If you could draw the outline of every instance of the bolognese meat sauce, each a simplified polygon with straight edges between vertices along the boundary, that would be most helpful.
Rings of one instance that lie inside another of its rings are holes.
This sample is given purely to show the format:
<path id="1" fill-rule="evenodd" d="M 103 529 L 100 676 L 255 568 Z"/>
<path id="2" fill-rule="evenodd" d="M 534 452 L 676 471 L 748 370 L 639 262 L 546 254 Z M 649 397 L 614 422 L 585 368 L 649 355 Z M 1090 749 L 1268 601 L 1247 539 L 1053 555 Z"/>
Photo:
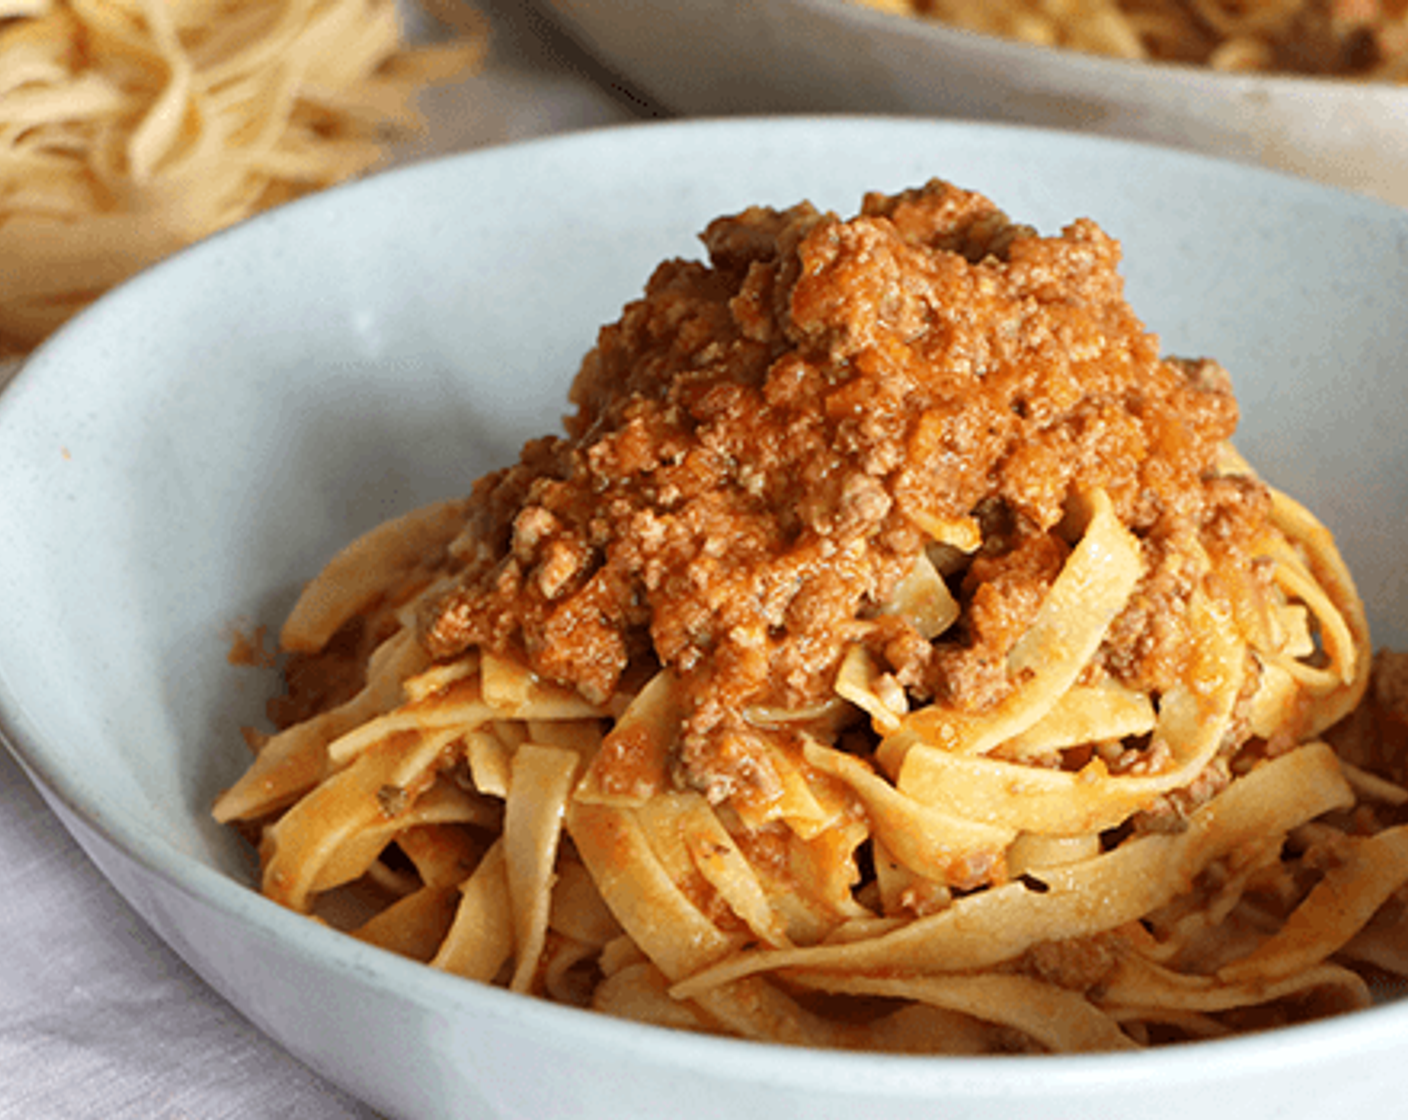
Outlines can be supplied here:
<path id="1" fill-rule="evenodd" d="M 565 435 L 530 442 L 516 465 L 483 478 L 474 491 L 473 548 L 457 557 L 457 582 L 420 617 L 420 639 L 434 657 L 451 658 L 474 644 L 517 654 L 538 674 L 605 701 L 631 669 L 668 665 L 680 679 L 685 715 L 677 770 L 683 782 L 724 798 L 754 779 L 749 770 L 750 706 L 802 707 L 828 699 L 842 654 L 859 640 L 911 697 L 983 709 L 1009 689 L 1003 656 L 1035 615 L 1071 544 L 1064 523 L 1073 494 L 1102 487 L 1146 552 L 1143 583 L 1107 636 L 1100 670 L 1154 693 L 1178 679 L 1183 664 L 1190 536 L 1207 552 L 1239 553 L 1269 504 L 1259 484 L 1217 474 L 1218 446 L 1232 434 L 1238 415 L 1226 376 L 1213 363 L 1167 360 L 1124 300 L 1117 243 L 1086 219 L 1051 237 L 1012 223 L 986 198 L 939 181 L 895 196 L 869 195 L 852 221 L 803 204 L 787 210 L 756 208 L 713 222 L 703 234 L 709 262 L 665 262 L 618 321 L 604 328 L 574 382 Z M 957 624 L 933 642 L 884 605 L 925 548 L 942 552 L 944 573 L 963 610 Z M 945 525 L 977 530 L 966 547 L 942 543 Z"/>

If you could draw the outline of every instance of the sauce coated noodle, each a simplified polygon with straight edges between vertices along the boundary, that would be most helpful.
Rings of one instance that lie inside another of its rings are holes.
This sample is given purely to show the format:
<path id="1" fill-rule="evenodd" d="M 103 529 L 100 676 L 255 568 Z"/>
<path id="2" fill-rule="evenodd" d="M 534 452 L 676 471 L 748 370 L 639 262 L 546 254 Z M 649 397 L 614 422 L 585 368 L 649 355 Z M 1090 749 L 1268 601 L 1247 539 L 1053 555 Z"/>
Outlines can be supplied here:
<path id="1" fill-rule="evenodd" d="M 1386 81 L 1408 80 L 1408 8 L 1399 0 L 854 0 L 859 4 L 902 15 L 933 19 L 965 29 L 1046 46 L 1067 48 L 1125 59 L 1192 63 L 1226 71 L 1279 72 L 1349 76 Z"/>

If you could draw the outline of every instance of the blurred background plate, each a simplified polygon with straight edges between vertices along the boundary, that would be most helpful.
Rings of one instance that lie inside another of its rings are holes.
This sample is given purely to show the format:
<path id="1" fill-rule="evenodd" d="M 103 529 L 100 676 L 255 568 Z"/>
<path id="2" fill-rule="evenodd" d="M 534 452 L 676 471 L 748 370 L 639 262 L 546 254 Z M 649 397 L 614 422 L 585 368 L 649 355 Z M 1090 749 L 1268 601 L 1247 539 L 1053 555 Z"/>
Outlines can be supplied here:
<path id="1" fill-rule="evenodd" d="M 1188 66 L 1132 62 L 1022 44 L 867 8 L 841 0 L 539 0 L 590 52 L 674 113 L 715 115 L 754 112 L 863 111 L 1017 122 L 1158 142 L 1290 171 L 1408 205 L 1408 87 L 1330 79 L 1219 73 Z"/>

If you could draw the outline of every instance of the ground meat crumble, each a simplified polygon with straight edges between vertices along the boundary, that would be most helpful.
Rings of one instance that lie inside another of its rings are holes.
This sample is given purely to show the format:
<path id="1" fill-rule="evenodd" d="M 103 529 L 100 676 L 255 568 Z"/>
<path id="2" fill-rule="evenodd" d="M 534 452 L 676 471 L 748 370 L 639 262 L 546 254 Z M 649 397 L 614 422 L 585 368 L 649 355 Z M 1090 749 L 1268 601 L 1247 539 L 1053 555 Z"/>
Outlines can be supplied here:
<path id="1" fill-rule="evenodd" d="M 683 781 L 721 798 L 749 780 L 749 705 L 800 705 L 826 697 L 843 651 L 859 640 L 916 696 L 980 709 L 1002 695 L 1002 657 L 1031 619 L 1068 549 L 1061 522 L 1071 493 L 1101 486 L 1145 547 L 1148 574 L 1101 654 L 1109 673 L 1156 692 L 1178 678 L 1191 573 L 1177 562 L 1190 535 L 1211 553 L 1237 553 L 1267 511 L 1260 485 L 1215 477 L 1217 446 L 1233 434 L 1238 412 L 1225 375 L 1214 363 L 1169 361 L 1124 300 L 1117 243 L 1086 219 L 1049 238 L 1009 221 L 987 198 L 937 181 L 894 196 L 869 195 L 851 221 L 803 204 L 787 210 L 756 208 L 712 222 L 703 235 L 709 262 L 666 261 L 618 321 L 604 328 L 573 384 L 565 435 L 530 442 L 518 463 L 478 482 L 472 526 L 479 542 L 448 591 L 421 615 L 420 638 L 434 657 L 451 658 L 475 643 L 520 654 L 540 674 L 602 700 L 632 667 L 671 666 L 684 684 Z M 877 613 L 940 526 L 973 518 L 983 543 L 947 574 L 964 614 L 935 644 L 920 638 L 901 616 Z"/>

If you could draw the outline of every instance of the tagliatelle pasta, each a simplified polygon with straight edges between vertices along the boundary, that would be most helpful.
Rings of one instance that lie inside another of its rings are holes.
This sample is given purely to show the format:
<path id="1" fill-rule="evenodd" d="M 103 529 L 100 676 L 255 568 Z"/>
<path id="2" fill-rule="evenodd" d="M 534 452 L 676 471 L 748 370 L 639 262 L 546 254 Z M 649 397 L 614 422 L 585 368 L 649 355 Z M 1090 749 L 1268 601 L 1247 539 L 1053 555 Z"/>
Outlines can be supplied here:
<path id="1" fill-rule="evenodd" d="M 247 771 L 214 805 L 258 845 L 264 894 L 370 942 L 479 982 L 667 1026 L 791 1044 L 926 1053 L 1113 1050 L 1234 1033 L 1366 1006 L 1380 976 L 1408 976 L 1408 708 L 1400 661 L 1372 653 L 1363 609 L 1331 536 L 1306 509 L 1262 483 L 1230 446 L 1237 413 L 1226 374 L 1212 362 L 1167 359 L 1122 299 L 1116 244 L 1084 219 L 1052 238 L 1010 222 L 987 198 L 938 182 L 894 196 L 868 195 L 857 217 L 755 208 L 709 225 L 709 263 L 667 261 L 582 363 L 565 436 L 530 442 L 518 463 L 479 480 L 470 496 L 403 515 L 346 546 L 305 589 L 282 632 L 287 689 Z"/>
<path id="2" fill-rule="evenodd" d="M 409 131 L 417 122 L 413 96 L 427 83 L 471 70 L 485 51 L 486 28 L 474 23 L 456 43 L 408 48 L 393 0 L 0 0 L 0 259 L 23 264 L 0 271 L 0 354 L 26 352 L 97 295 L 173 251 L 263 209 L 360 174 L 384 159 L 392 130 Z"/>
<path id="3" fill-rule="evenodd" d="M 1385 81 L 1408 81 L 1408 9 L 1398 0 L 951 0 L 855 0 L 863 5 L 898 14 L 938 20 L 958 27 L 1033 43 L 1128 59 L 1195 63 L 1226 71 L 1270 71 L 1341 75 Z"/>

